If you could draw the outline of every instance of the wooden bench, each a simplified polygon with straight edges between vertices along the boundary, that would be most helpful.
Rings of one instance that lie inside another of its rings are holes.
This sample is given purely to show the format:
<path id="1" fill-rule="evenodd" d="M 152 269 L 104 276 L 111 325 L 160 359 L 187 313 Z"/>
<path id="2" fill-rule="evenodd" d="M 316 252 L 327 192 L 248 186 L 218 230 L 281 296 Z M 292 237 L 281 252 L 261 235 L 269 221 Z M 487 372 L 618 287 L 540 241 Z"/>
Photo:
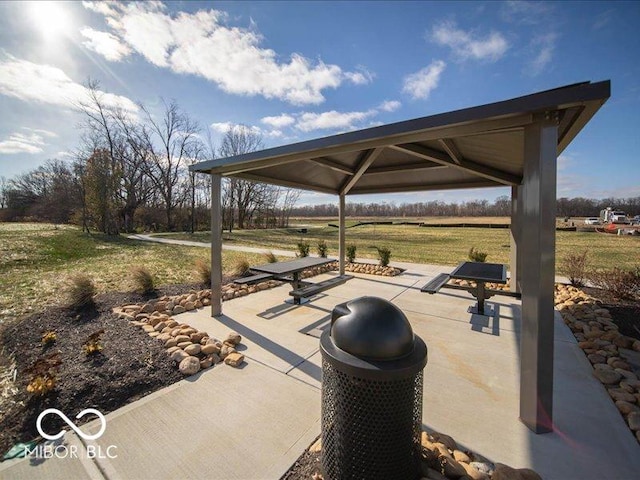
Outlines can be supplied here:
<path id="1" fill-rule="evenodd" d="M 421 288 L 421 292 L 432 294 L 437 293 L 450 279 L 450 275 L 445 273 L 441 273 Z"/>
<path id="2" fill-rule="evenodd" d="M 256 274 L 251 276 L 243 277 L 234 280 L 234 284 L 247 285 L 251 285 L 272 279 L 274 276 L 269 274 L 263 273 L 265 274 Z"/>
<path id="3" fill-rule="evenodd" d="M 307 286 L 290 291 L 289 295 L 293 296 L 298 301 L 302 298 L 307 298 L 338 285 L 342 284 L 354 277 L 350 275 L 342 275 L 316 283 L 311 284 Z"/>

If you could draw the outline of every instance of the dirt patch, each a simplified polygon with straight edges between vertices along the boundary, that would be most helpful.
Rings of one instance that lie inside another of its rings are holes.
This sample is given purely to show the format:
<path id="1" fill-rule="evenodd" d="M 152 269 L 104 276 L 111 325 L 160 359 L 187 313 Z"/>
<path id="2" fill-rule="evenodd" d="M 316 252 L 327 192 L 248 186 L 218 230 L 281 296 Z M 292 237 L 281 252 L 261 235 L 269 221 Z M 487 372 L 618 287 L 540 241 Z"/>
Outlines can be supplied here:
<path id="1" fill-rule="evenodd" d="M 0 366 L 15 365 L 15 381 L 11 385 L 14 394 L 0 397 L 0 456 L 17 442 L 32 440 L 38 436 L 35 425 L 37 417 L 45 408 L 57 408 L 71 418 L 85 408 L 95 408 L 105 414 L 183 378 L 159 343 L 128 321 L 120 319 L 112 311 L 113 307 L 134 303 L 142 303 L 152 298 L 185 293 L 203 286 L 195 284 L 183 284 L 166 286 L 149 295 L 130 293 L 106 293 L 96 297 L 95 306 L 79 311 L 61 307 L 51 307 L 3 326 L 0 335 Z M 38 361 L 41 368 L 44 361 L 55 380 L 55 388 L 41 397 L 28 393 L 27 386 L 35 377 L 34 368 Z M 43 430 L 56 433 L 64 424 L 61 419 L 50 414 L 43 420 Z M 90 336 L 102 330 L 97 343 L 103 348 L 97 353 L 87 355 L 85 348 Z M 45 344 L 42 337 L 47 332 L 55 332 L 55 341 Z"/>
<path id="2" fill-rule="evenodd" d="M 630 305 L 629 304 L 623 305 L 618 304 L 616 305 L 603 304 L 602 307 L 607 309 L 611 315 L 614 322 L 619 328 L 621 334 L 640 340 L 640 304 Z"/>
<path id="3" fill-rule="evenodd" d="M 280 480 L 303 480 L 320 479 L 322 474 L 320 452 L 310 452 L 309 450 L 305 450 L 305 452 L 301 455 L 287 472 L 282 476 Z"/>

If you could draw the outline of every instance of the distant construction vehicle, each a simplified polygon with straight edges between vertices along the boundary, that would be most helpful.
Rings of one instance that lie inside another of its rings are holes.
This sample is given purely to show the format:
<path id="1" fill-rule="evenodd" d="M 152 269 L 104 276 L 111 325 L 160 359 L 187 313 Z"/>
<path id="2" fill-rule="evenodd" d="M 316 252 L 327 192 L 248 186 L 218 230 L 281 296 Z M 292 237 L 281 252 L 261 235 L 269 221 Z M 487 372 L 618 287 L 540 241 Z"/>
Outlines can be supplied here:
<path id="1" fill-rule="evenodd" d="M 620 210 L 613 210 L 610 206 L 600 211 L 600 217 L 601 223 L 606 224 L 628 224 L 630 223 L 627 216 L 625 212 Z"/>

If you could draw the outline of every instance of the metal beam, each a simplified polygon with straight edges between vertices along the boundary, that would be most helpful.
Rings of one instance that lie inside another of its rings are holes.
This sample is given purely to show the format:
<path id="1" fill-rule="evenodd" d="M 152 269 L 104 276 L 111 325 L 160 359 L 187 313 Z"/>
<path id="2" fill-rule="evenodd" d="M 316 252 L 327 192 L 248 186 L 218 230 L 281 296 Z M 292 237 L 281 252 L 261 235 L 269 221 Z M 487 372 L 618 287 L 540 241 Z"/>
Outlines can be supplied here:
<path id="1" fill-rule="evenodd" d="M 253 181 L 267 183 L 275 185 L 278 185 L 290 188 L 311 190 L 323 193 L 333 194 L 337 194 L 338 192 L 330 188 L 309 183 L 303 183 L 293 182 L 276 178 L 259 175 L 255 175 L 250 173 L 240 173 L 234 176 L 237 177 Z"/>
<path id="2" fill-rule="evenodd" d="M 345 195 L 341 194 L 339 197 L 339 274 L 344 276 L 345 272 L 345 258 L 346 254 L 345 237 L 346 232 L 345 225 Z"/>
<path id="3" fill-rule="evenodd" d="M 353 187 L 358 181 L 364 173 L 375 160 L 382 152 L 385 148 L 377 148 L 365 151 L 361 156 L 361 158 L 354 174 L 354 175 L 343 184 L 339 191 L 341 195 L 346 195 Z"/>
<path id="4" fill-rule="evenodd" d="M 521 190 L 522 200 L 519 204 L 523 206 L 520 217 L 527 230 L 521 237 L 522 258 L 521 281 L 522 295 L 520 349 L 520 420 L 536 434 L 553 431 L 554 302 L 555 258 L 556 173 L 558 128 L 556 118 L 543 116 L 525 130 L 524 147 L 524 178 Z"/>
<path id="5" fill-rule="evenodd" d="M 211 176 L 211 313 L 212 317 L 218 316 L 222 315 L 222 219 L 221 196 L 221 176 L 213 173 Z"/>
<path id="6" fill-rule="evenodd" d="M 377 186 L 360 188 L 351 191 L 353 196 L 354 195 L 380 193 L 393 193 L 398 192 L 421 191 L 456 189 L 476 188 L 495 187 L 503 186 L 492 181 L 486 180 L 477 180 L 479 181 L 460 182 L 444 183 L 431 185 L 417 184 L 403 184 L 384 187 Z"/>
<path id="7" fill-rule="evenodd" d="M 523 179 L 519 176 L 506 172 L 478 163 L 465 159 L 459 164 L 452 161 L 447 154 L 421 145 L 413 144 L 404 144 L 389 146 L 390 148 L 409 153 L 419 158 L 421 158 L 457 169 L 472 173 L 479 176 L 489 179 L 502 184 L 511 186 L 520 184 Z"/>
<path id="8" fill-rule="evenodd" d="M 431 163 L 421 162 L 419 163 L 402 164 L 389 166 L 369 168 L 363 175 L 365 177 L 373 175 L 386 174 L 400 172 L 405 172 L 427 170 L 432 170 L 448 168 L 447 166 Z"/>
<path id="9" fill-rule="evenodd" d="M 439 139 L 438 141 L 449 155 L 454 162 L 460 165 L 464 159 L 457 147 L 453 139 L 443 138 L 445 139 Z"/>
<path id="10" fill-rule="evenodd" d="M 520 284 L 522 263 L 522 250 L 521 246 L 522 230 L 522 221 L 521 217 L 523 209 L 522 202 L 522 194 L 521 192 L 522 186 L 511 186 L 511 212 L 510 235 L 510 291 L 521 293 L 521 288 Z"/>
<path id="11" fill-rule="evenodd" d="M 309 158 L 308 161 L 327 167 L 333 170 L 351 176 L 355 174 L 354 170 L 350 168 L 332 160 L 325 157 L 318 157 L 316 158 Z"/>

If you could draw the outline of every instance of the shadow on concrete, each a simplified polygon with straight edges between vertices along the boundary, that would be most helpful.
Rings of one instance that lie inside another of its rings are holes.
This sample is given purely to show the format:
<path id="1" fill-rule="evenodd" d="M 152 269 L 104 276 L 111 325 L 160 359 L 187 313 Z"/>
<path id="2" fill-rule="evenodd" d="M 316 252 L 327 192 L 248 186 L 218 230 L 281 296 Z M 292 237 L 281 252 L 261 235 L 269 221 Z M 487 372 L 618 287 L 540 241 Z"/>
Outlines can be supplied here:
<path id="1" fill-rule="evenodd" d="M 303 357 L 249 328 L 236 320 L 224 314 L 215 318 L 222 324 L 258 345 L 291 365 L 291 368 L 297 368 L 311 377 L 319 381 L 321 378 L 321 369 L 310 362 L 306 362 L 306 358 Z"/>

